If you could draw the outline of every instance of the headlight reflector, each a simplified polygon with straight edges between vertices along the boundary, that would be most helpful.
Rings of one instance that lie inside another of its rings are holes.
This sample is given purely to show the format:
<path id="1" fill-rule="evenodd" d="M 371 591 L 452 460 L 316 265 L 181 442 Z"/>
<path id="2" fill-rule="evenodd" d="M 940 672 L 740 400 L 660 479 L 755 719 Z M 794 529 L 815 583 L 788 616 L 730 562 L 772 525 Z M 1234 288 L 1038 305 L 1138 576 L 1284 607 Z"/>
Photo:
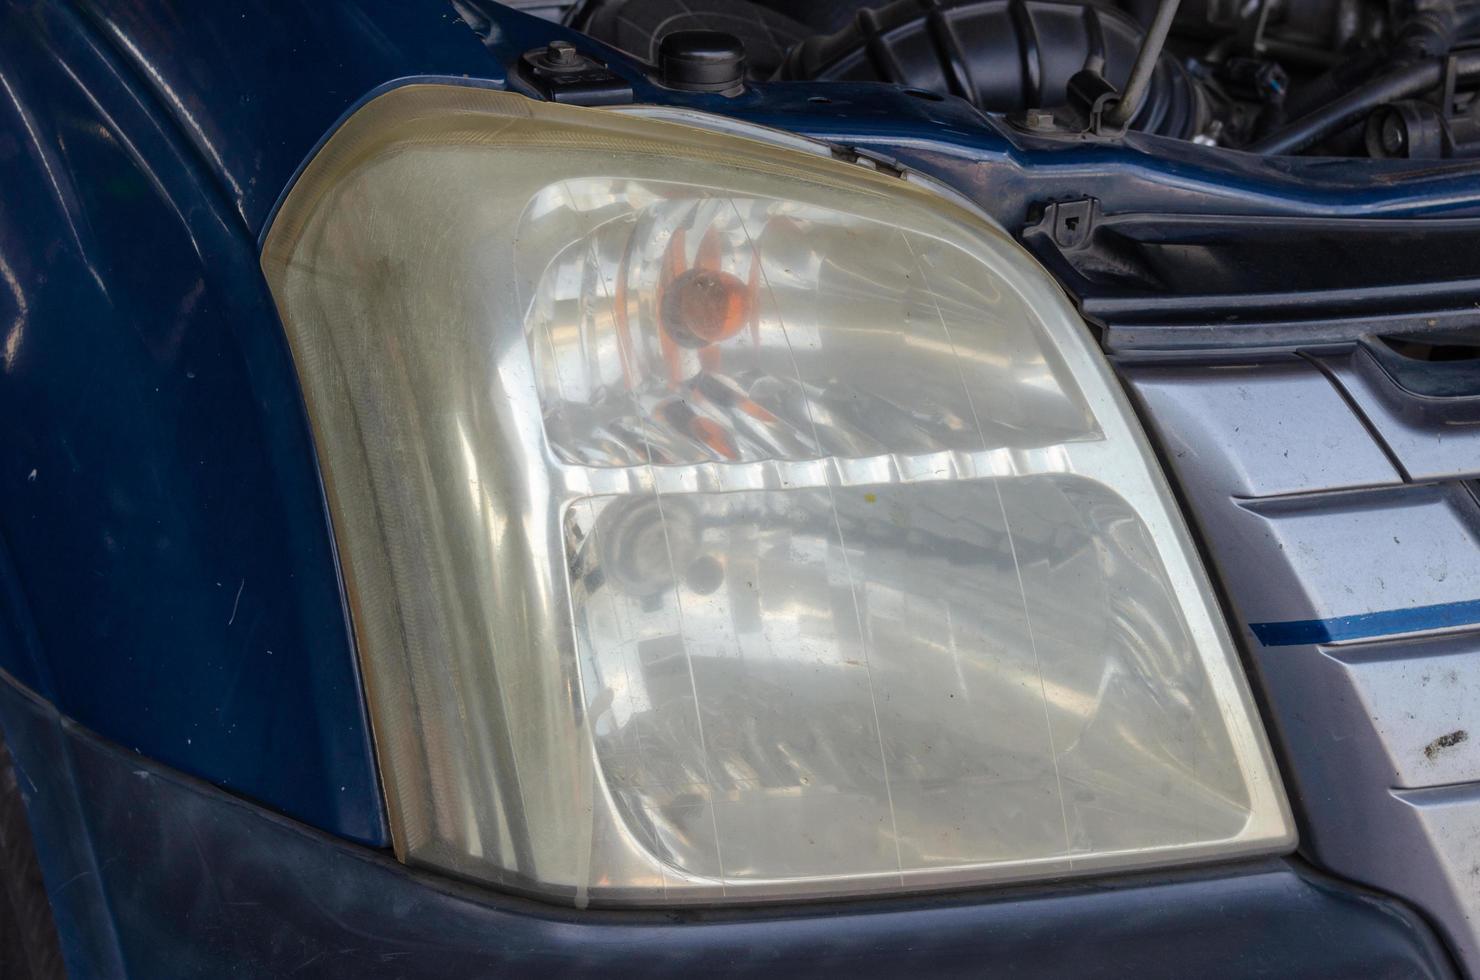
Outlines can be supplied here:
<path id="1" fill-rule="evenodd" d="M 1021 249 L 986 222 L 915 186 L 791 149 L 610 112 L 541 104 L 487 90 L 421 85 L 388 92 L 349 118 L 305 170 L 270 231 L 262 259 L 303 379 L 339 540 L 398 850 L 407 859 L 573 901 L 652 904 L 836 894 L 1018 878 L 1277 850 L 1291 842 L 1290 821 L 1236 661 L 1181 523 L 1128 408 L 1061 292 Z"/>

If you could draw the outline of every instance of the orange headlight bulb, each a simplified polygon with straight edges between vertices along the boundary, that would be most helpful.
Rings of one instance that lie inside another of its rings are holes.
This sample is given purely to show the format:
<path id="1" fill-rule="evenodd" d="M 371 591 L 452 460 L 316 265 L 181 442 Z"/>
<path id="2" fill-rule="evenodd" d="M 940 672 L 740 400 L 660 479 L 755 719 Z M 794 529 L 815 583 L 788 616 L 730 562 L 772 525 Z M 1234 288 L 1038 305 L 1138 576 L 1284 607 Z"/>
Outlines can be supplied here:
<path id="1" fill-rule="evenodd" d="M 679 345 L 689 348 L 700 348 L 730 338 L 749 322 L 752 303 L 751 288 L 732 273 L 694 267 L 682 273 L 669 284 L 663 295 L 660 310 L 660 319 L 665 333 Z"/>

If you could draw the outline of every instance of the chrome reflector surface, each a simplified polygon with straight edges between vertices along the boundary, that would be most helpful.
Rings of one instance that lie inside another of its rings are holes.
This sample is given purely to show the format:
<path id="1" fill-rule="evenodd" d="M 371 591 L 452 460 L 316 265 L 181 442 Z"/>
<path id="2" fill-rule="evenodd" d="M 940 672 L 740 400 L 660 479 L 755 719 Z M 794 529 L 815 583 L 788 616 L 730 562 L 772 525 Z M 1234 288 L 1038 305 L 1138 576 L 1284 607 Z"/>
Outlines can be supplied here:
<path id="1" fill-rule="evenodd" d="M 376 99 L 347 121 L 305 171 L 271 229 L 262 258 L 303 378 L 335 520 L 399 851 L 404 858 L 574 902 L 673 904 L 928 887 L 1280 850 L 1292 841 L 1288 816 L 1231 647 L 1181 523 L 1125 402 L 1057 286 L 1000 230 L 919 188 L 841 163 L 733 136 L 476 89 L 412 85 Z"/>

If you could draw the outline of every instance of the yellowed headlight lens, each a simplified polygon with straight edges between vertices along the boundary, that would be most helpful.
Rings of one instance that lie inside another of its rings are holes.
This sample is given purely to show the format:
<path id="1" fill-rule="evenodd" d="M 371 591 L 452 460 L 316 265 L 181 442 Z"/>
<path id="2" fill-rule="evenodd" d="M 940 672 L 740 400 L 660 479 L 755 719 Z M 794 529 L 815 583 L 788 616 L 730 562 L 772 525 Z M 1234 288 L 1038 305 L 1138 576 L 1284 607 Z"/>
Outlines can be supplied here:
<path id="1" fill-rule="evenodd" d="M 1290 821 L 1235 658 L 1182 524 L 1125 401 L 1061 291 L 1001 230 L 920 187 L 796 149 L 613 112 L 549 105 L 482 89 L 419 85 L 388 92 L 349 118 L 306 169 L 271 227 L 262 259 L 303 379 L 339 541 L 398 851 L 405 859 L 575 902 L 670 904 L 924 888 L 1268 852 L 1290 845 Z"/>

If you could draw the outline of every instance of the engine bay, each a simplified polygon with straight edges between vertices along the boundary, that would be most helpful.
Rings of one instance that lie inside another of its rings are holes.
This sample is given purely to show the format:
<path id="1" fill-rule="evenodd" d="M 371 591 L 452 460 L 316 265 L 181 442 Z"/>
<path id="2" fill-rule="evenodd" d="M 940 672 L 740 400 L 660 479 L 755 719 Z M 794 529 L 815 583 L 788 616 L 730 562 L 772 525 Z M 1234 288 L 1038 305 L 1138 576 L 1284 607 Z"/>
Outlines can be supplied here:
<path id="1" fill-rule="evenodd" d="M 1258 154 L 1425 160 L 1480 156 L 1480 4 L 1471 0 L 1114 0 L 896 0 L 888 5 L 860 0 L 554 0 L 525 0 L 512 5 L 569 26 L 651 64 L 660 63 L 663 38 L 685 31 L 731 34 L 744 54 L 744 77 L 749 81 L 882 82 L 897 84 L 921 98 L 959 97 L 1033 136 L 1085 140 L 1119 137 L 1126 129 Z"/>

